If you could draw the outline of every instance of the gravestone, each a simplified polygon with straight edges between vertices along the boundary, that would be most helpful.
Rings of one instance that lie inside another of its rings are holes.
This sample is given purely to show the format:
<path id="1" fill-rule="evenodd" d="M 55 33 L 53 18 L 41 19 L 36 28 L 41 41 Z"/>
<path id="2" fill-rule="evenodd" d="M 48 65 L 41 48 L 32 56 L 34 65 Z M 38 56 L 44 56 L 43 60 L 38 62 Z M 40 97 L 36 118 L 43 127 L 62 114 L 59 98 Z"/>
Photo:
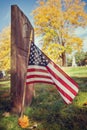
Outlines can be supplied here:
<path id="1" fill-rule="evenodd" d="M 72 61 L 72 67 L 76 67 L 77 66 L 75 58 L 75 56 L 73 56 Z"/>
<path id="2" fill-rule="evenodd" d="M 11 8 L 11 96 L 12 106 L 12 110 L 13 112 L 20 113 L 21 111 L 22 102 L 23 98 L 24 87 L 26 74 L 28 58 L 29 56 L 29 52 L 31 41 L 34 41 L 34 30 L 30 22 L 23 12 L 20 9 L 17 5 L 12 5 Z M 26 94 L 25 101 L 25 105 L 29 105 L 31 103 L 34 92 L 34 85 L 32 84 L 28 86 L 26 86 L 26 91 L 25 96 Z"/>

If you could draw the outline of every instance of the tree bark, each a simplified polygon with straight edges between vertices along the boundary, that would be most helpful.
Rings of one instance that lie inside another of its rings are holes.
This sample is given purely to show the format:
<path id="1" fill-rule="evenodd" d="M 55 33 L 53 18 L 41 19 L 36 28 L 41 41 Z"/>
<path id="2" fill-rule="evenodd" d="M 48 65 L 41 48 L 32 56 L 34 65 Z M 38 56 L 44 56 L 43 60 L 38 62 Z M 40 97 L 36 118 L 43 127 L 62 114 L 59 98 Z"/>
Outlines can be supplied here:
<path id="1" fill-rule="evenodd" d="M 65 50 L 62 54 L 62 66 L 66 66 L 66 53 Z M 65 44 L 66 43 L 62 42 L 62 46 L 65 46 Z"/>
<path id="2" fill-rule="evenodd" d="M 66 66 L 66 55 L 64 51 L 62 54 L 62 66 Z"/>

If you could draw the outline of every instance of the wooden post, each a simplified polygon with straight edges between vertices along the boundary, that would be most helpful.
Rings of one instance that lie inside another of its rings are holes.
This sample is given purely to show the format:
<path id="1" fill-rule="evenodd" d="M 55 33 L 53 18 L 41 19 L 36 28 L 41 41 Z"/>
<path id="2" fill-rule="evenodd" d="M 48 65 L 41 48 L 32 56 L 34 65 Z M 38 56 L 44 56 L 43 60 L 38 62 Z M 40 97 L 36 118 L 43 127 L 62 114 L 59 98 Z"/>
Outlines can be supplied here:
<path id="1" fill-rule="evenodd" d="M 12 5 L 11 8 L 11 93 L 12 107 L 12 111 L 16 113 L 20 113 L 21 112 L 22 100 L 24 88 L 24 84 L 25 80 L 27 66 L 28 54 L 30 48 L 29 47 L 31 41 L 34 41 L 34 30 L 31 24 L 28 19 L 24 14 L 19 8 L 18 6 L 14 5 Z M 26 87 L 25 100 L 25 105 L 29 105 L 31 103 L 34 92 L 34 86 L 33 84 Z"/>

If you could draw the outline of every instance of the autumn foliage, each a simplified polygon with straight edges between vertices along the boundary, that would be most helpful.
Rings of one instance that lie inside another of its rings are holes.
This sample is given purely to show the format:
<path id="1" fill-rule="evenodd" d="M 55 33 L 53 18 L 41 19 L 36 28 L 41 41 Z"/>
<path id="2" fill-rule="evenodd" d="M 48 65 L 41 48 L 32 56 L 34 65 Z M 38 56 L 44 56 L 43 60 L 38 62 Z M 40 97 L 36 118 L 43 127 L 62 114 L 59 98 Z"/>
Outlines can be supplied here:
<path id="1" fill-rule="evenodd" d="M 10 35 L 11 37 L 10 31 L 10 27 L 8 26 L 9 27 L 5 27 L 0 34 L 0 70 L 9 70 L 10 68 L 10 58 L 11 60 L 10 55 L 11 46 Z"/>
<path id="2" fill-rule="evenodd" d="M 66 54 L 70 54 L 71 53 L 75 50 L 79 51 L 82 47 L 83 43 L 82 39 L 76 36 L 74 32 L 76 28 L 81 27 L 85 27 L 87 24 L 87 14 L 85 11 L 85 7 L 86 3 L 80 0 L 39 0 L 36 8 L 33 12 L 33 14 L 35 26 L 36 35 L 42 38 L 43 47 L 42 50 L 50 57 L 55 60 L 53 52 L 53 50 L 57 58 L 56 59 L 60 58 L 61 56 L 62 60 L 66 59 L 64 58 Z M 55 50 L 53 49 L 57 47 L 58 51 L 61 48 L 61 51 L 59 51 L 58 52 Z M 55 44 L 59 44 L 58 46 Z M 57 61 L 58 60 L 54 61 L 57 62 Z M 53 48 L 51 47 L 54 46 Z"/>

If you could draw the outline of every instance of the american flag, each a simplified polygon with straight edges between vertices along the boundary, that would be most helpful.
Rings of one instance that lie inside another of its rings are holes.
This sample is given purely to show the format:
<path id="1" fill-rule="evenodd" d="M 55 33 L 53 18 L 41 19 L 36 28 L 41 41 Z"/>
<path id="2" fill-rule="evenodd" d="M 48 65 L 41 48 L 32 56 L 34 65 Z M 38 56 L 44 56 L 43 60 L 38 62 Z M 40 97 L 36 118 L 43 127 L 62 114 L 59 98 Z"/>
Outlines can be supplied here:
<path id="1" fill-rule="evenodd" d="M 30 49 L 30 54 L 29 58 L 27 71 L 26 84 L 37 83 L 46 83 L 55 85 L 58 91 L 66 104 L 68 104 L 72 103 L 73 99 L 74 99 L 78 92 L 78 86 L 76 82 L 69 76 L 58 66 L 45 55 L 34 43 L 32 43 Z"/>

